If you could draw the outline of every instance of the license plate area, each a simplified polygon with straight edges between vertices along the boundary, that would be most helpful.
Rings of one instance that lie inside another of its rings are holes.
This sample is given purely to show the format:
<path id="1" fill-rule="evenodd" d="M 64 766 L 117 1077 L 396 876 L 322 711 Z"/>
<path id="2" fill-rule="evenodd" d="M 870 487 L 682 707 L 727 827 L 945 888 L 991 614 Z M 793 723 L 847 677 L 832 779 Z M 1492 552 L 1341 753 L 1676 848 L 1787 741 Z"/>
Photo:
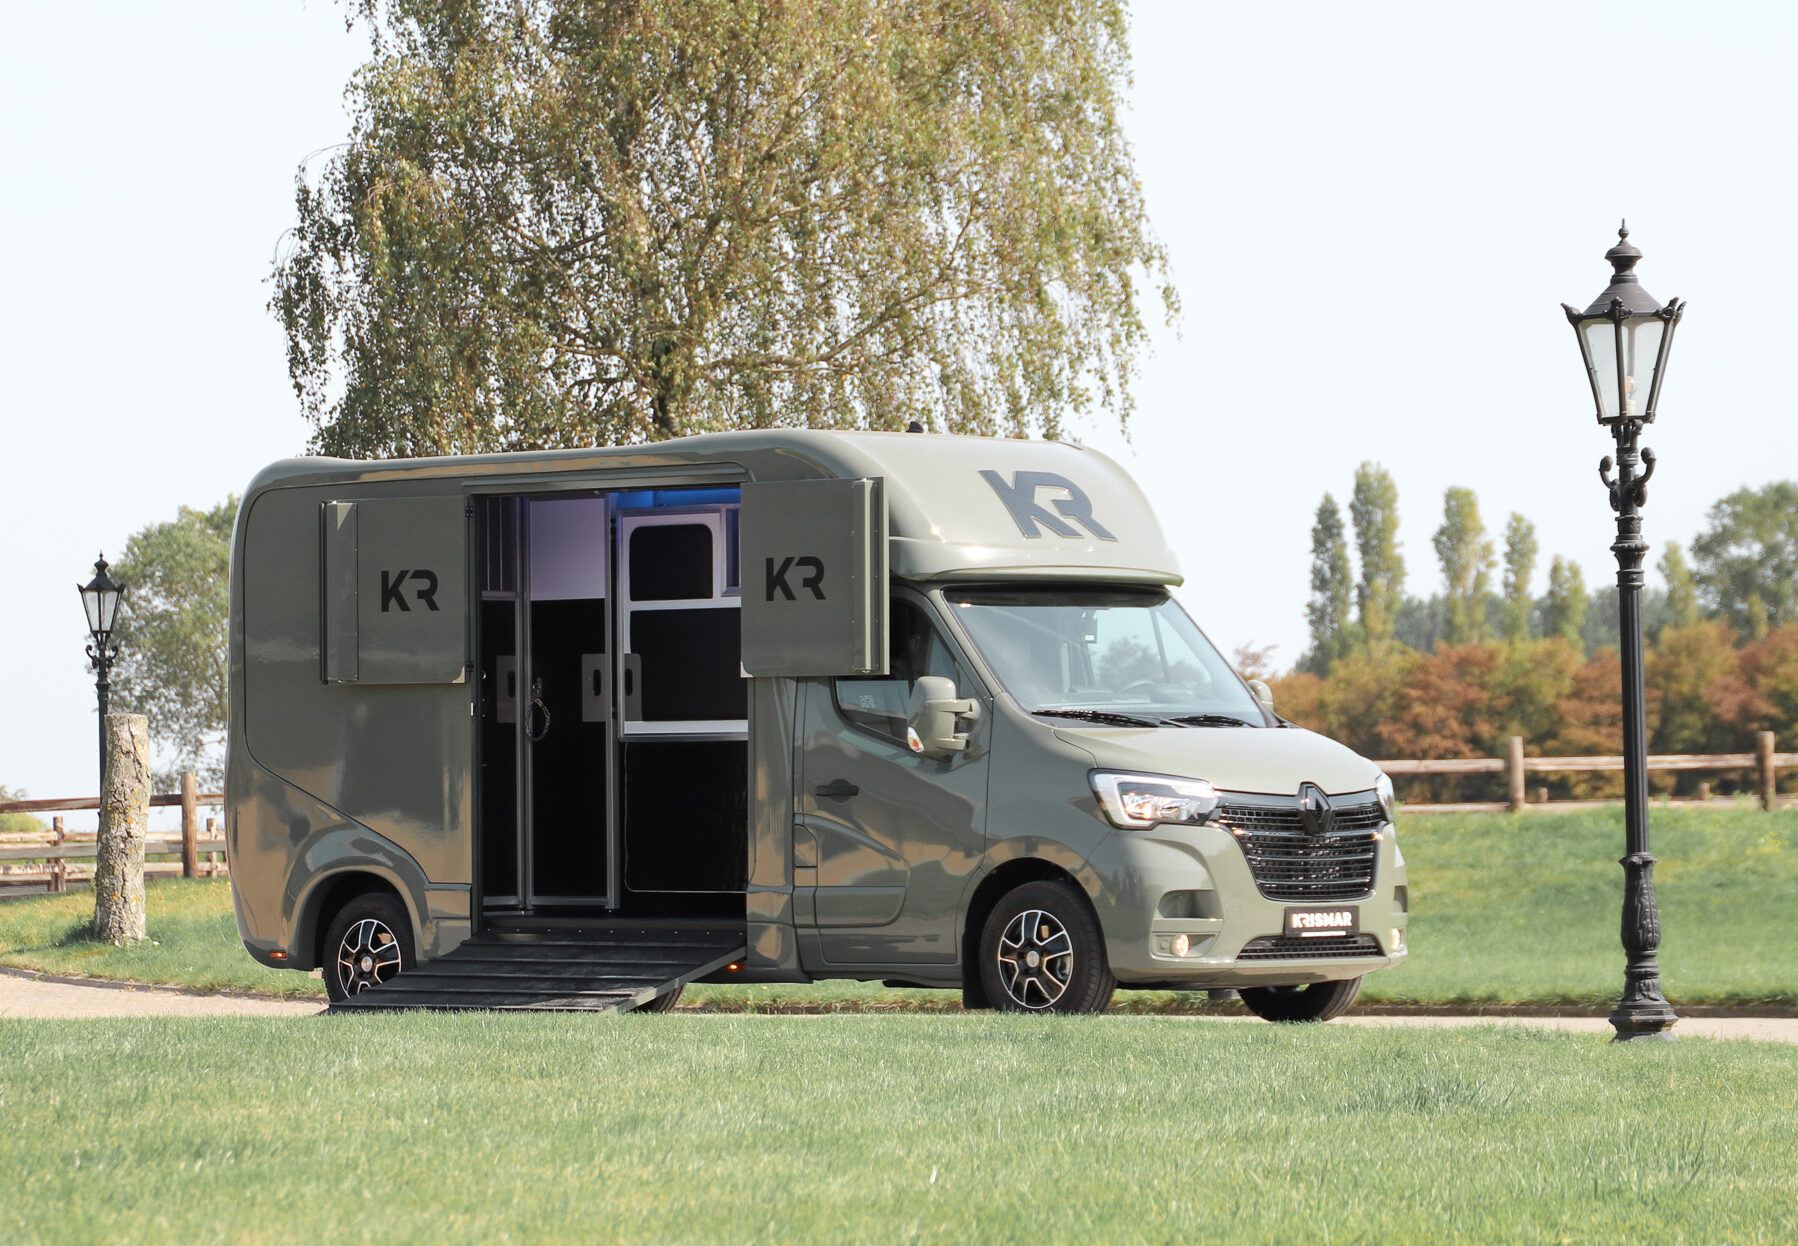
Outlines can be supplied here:
<path id="1" fill-rule="evenodd" d="M 1321 907 L 1288 907 L 1284 909 L 1283 935 L 1289 938 L 1314 938 L 1337 937 L 1358 932 L 1358 905 Z"/>

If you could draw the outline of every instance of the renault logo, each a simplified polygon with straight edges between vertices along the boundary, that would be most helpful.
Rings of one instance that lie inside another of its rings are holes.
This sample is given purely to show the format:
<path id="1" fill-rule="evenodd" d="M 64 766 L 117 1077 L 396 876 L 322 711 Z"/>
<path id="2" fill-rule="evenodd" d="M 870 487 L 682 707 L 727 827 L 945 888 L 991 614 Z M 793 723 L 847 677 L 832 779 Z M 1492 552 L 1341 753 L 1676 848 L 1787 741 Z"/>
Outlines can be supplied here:
<path id="1" fill-rule="evenodd" d="M 1312 836 L 1324 836 L 1334 831 L 1335 815 L 1328 797 L 1316 784 L 1305 783 L 1298 789 L 1298 810 L 1301 823 L 1306 833 Z"/>

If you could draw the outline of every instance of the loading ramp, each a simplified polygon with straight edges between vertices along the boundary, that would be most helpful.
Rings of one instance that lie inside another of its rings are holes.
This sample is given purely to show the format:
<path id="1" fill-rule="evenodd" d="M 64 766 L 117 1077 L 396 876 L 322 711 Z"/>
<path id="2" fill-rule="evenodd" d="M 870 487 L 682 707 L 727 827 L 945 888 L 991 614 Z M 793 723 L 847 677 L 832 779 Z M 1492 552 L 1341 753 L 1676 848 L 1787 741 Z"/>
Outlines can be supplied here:
<path id="1" fill-rule="evenodd" d="M 331 1007 L 332 1012 L 381 1010 L 630 1011 L 745 958 L 747 929 L 741 921 L 662 919 L 523 919 L 496 922 L 446 955 L 425 963 Z"/>

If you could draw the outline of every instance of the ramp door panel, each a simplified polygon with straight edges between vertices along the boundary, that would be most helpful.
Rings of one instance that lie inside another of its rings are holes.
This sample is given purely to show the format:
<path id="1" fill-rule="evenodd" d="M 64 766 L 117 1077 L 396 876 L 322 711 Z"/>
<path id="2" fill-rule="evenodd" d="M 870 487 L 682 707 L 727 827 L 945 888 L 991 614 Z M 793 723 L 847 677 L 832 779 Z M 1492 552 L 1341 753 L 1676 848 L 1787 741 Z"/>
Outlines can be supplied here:
<path id="1" fill-rule="evenodd" d="M 692 922 L 609 919 L 581 924 L 493 930 L 473 937 L 451 953 L 402 973 L 387 982 L 333 1006 L 332 1011 L 358 1011 L 371 1009 L 629 1011 L 743 958 L 747 952 L 745 925 L 739 922 Z"/>

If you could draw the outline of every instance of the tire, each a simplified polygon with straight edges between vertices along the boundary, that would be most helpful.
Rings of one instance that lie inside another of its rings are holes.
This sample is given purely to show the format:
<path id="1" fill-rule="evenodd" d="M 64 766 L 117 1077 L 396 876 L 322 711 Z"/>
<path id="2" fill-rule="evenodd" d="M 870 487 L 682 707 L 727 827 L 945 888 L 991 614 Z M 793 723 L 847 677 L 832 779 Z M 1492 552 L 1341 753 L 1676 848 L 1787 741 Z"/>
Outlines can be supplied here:
<path id="1" fill-rule="evenodd" d="M 979 971 L 986 999 L 997 1010 L 1011 1012 L 1098 1013 L 1107 1007 L 1117 986 L 1110 970 L 1099 924 L 1085 897 L 1072 883 L 1056 879 L 1026 883 L 1003 896 L 985 921 L 981 937 Z"/>
<path id="2" fill-rule="evenodd" d="M 638 1006 L 632 1011 L 647 1013 L 664 1013 L 672 1011 L 678 1003 L 684 991 L 684 986 L 680 986 L 671 991 L 656 997 L 647 1003 Z"/>
<path id="3" fill-rule="evenodd" d="M 1362 979 L 1356 978 L 1294 986 L 1243 988 L 1239 992 L 1243 1004 L 1258 1017 L 1272 1022 L 1291 1023 L 1309 1023 L 1326 1022 L 1347 1012 L 1357 998 Z"/>
<path id="4" fill-rule="evenodd" d="M 330 1001 L 340 1003 L 415 966 L 416 961 L 410 917 L 400 901 L 390 894 L 378 892 L 357 896 L 339 910 L 328 927 L 324 947 L 323 976 Z"/>

